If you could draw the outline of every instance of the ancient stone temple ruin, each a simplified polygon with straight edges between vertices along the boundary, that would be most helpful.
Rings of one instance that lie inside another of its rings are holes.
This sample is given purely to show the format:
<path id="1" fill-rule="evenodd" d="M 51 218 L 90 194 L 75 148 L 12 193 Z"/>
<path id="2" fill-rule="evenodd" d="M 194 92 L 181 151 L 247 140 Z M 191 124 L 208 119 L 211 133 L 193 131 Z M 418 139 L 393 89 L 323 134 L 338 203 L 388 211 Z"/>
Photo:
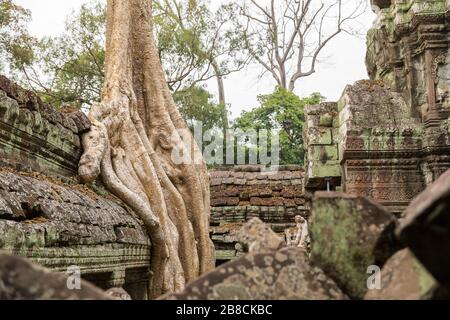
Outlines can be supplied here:
<path id="1" fill-rule="evenodd" d="M 190 284 L 183 293 L 172 295 L 170 299 L 425 299 L 449 299 L 450 214 L 450 175 L 450 3 L 446 0 L 371 0 L 377 18 L 367 37 L 367 66 L 371 80 L 362 80 L 346 87 L 338 102 L 329 102 L 306 107 L 304 192 L 305 216 L 310 217 L 311 251 L 287 246 L 281 237 L 263 226 L 260 221 L 250 220 L 238 234 L 238 239 L 249 248 L 249 254 L 238 258 Z M 367 274 L 380 275 L 380 284 L 370 282 Z M 256 279 L 248 274 L 258 274 Z"/>
<path id="2" fill-rule="evenodd" d="M 4 77 L 0 78 L 0 251 L 26 257 L 38 264 L 56 271 L 66 272 L 71 266 L 78 266 L 85 279 L 104 289 L 123 287 L 136 299 L 146 299 L 149 276 L 150 252 L 150 242 L 146 232 L 139 221 L 129 209 L 100 187 L 88 187 L 78 184 L 77 179 L 78 162 L 81 155 L 80 134 L 89 129 L 90 123 L 81 112 L 69 113 L 60 112 L 43 102 L 33 94 L 19 87 Z"/>
<path id="3" fill-rule="evenodd" d="M 370 80 L 362 80 L 346 87 L 339 101 L 306 106 L 304 138 L 306 152 L 305 167 L 281 166 L 274 172 L 264 172 L 259 165 L 218 168 L 210 171 L 211 208 L 210 235 L 215 245 L 218 268 L 188 284 L 183 292 L 166 295 L 160 299 L 436 299 L 450 298 L 450 2 L 446 0 L 371 0 L 377 18 L 367 37 L 367 64 Z M 77 169 L 82 150 L 79 136 L 88 131 L 91 125 L 83 113 L 70 110 L 58 111 L 5 78 L 0 76 L 0 282 L 9 283 L 13 289 L 0 291 L 0 298 L 18 298 L 49 297 L 105 299 L 104 290 L 112 290 L 120 295 L 126 291 L 134 299 L 147 299 L 150 274 L 151 243 L 143 224 L 129 208 L 105 190 L 100 181 L 85 186 L 78 183 Z M 17 255 L 53 271 L 66 271 L 72 266 L 79 266 L 82 277 L 98 287 L 86 285 L 87 291 L 76 296 L 64 289 L 65 279 L 32 266 Z M 288 231 L 298 229 L 298 220 L 307 219 L 310 235 L 310 247 L 289 246 Z M 33 292 L 23 288 L 23 281 L 35 277 L 47 279 Z M 373 291 L 368 280 L 368 273 L 380 271 L 382 288 Z M 13 269 L 21 270 L 29 276 L 14 281 Z"/>
<path id="4" fill-rule="evenodd" d="M 211 225 L 212 238 L 216 248 L 216 258 L 218 265 L 243 254 L 243 249 L 238 240 L 238 232 L 245 222 L 253 218 L 259 218 L 276 232 L 282 234 L 288 229 L 295 227 L 294 218 L 299 215 L 308 218 L 308 213 L 305 207 L 303 188 L 304 170 L 299 166 L 280 166 L 276 172 L 261 172 L 261 166 L 237 166 L 233 168 L 216 169 L 210 172 L 211 180 L 211 204 L 212 208 Z"/>
<path id="5" fill-rule="evenodd" d="M 400 214 L 416 196 L 450 167 L 450 80 L 449 21 L 448 2 L 444 0 L 423 1 L 399 0 L 385 1 L 371 0 L 378 15 L 373 27 L 368 33 L 367 44 L 368 48 L 366 62 L 370 78 L 346 87 L 339 102 L 307 107 L 305 111 L 307 126 L 305 133 L 307 152 L 305 188 L 311 192 L 318 190 L 337 189 L 347 193 L 371 198 L 386 206 L 394 213 Z"/>

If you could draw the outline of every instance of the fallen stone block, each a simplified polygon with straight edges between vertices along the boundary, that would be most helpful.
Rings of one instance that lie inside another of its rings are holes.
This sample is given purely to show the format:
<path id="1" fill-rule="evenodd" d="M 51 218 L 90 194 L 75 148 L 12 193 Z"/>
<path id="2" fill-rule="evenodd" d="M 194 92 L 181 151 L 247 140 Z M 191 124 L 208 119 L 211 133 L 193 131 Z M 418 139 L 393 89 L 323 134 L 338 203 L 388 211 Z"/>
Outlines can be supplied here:
<path id="1" fill-rule="evenodd" d="M 46 269 L 36 266 L 24 259 L 14 256 L 4 254 L 0 254 L 0 300 L 110 300 L 109 296 L 105 294 L 102 290 L 85 281 L 81 280 L 79 290 L 75 286 L 73 290 L 69 289 L 69 284 L 77 284 L 71 282 L 67 275 L 60 273 L 54 273 Z"/>
<path id="2" fill-rule="evenodd" d="M 417 300 L 428 299 L 437 286 L 437 282 L 426 269 L 417 259 L 409 249 L 405 249 L 400 251 L 390 258 L 381 271 L 380 275 L 374 275 L 374 281 L 380 281 L 381 286 L 369 291 L 364 299 L 369 300 Z M 375 278 L 379 276 L 379 280 Z"/>
<path id="3" fill-rule="evenodd" d="M 129 293 L 127 292 L 122 288 L 112 288 L 105 291 L 105 294 L 110 296 L 112 299 L 117 300 L 124 301 L 128 301 L 132 300 L 132 299 Z"/>
<path id="4" fill-rule="evenodd" d="M 440 177 L 436 182 L 431 185 L 411 203 L 404 213 L 405 219 L 401 223 L 397 230 L 397 234 L 400 240 L 412 250 L 417 257 L 436 279 L 441 284 L 449 288 L 450 286 L 450 169 Z"/>
<path id="5" fill-rule="evenodd" d="M 257 218 L 253 218 L 247 222 L 238 233 L 238 241 L 247 248 L 249 252 L 254 253 L 263 253 L 268 252 L 275 251 L 285 246 L 284 240 L 280 237 L 266 224 Z"/>
<path id="6" fill-rule="evenodd" d="M 163 300 L 343 300 L 348 298 L 339 288 L 334 281 L 329 278 L 318 268 L 310 266 L 304 251 L 298 248 L 284 248 L 277 251 L 262 253 L 251 253 L 228 263 L 189 284 L 182 293 L 168 295 L 161 298 Z"/>
<path id="7" fill-rule="evenodd" d="M 367 291 L 368 267 L 376 265 L 381 268 L 389 257 L 398 250 L 394 233 L 396 225 L 396 218 L 381 206 L 365 198 L 333 192 L 317 192 L 313 203 L 310 227 L 312 252 L 311 256 L 313 263 L 319 267 L 341 287 L 346 294 L 355 299 L 363 299 Z"/>

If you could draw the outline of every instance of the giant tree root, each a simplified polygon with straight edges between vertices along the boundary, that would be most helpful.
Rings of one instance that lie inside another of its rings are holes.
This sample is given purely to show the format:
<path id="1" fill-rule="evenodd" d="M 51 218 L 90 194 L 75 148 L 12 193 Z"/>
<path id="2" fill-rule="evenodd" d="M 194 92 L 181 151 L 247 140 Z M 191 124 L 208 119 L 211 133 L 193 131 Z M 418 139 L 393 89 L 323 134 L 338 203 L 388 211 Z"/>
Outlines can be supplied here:
<path id="1" fill-rule="evenodd" d="M 107 188 L 135 211 L 145 224 L 152 241 L 152 254 L 151 269 L 153 274 L 150 291 L 152 298 L 165 293 L 182 291 L 186 284 L 214 268 L 214 249 L 209 236 L 209 218 L 210 210 L 208 174 L 199 150 L 196 145 L 182 138 L 189 130 L 177 110 L 166 83 L 154 41 L 150 0 L 108 0 L 105 84 L 101 103 L 93 105 L 89 115 L 92 125 L 91 131 L 83 136 L 83 145 L 85 152 L 80 162 L 79 174 L 85 182 L 93 181 L 100 174 Z M 175 154 L 181 155 L 185 162 L 176 161 Z"/>

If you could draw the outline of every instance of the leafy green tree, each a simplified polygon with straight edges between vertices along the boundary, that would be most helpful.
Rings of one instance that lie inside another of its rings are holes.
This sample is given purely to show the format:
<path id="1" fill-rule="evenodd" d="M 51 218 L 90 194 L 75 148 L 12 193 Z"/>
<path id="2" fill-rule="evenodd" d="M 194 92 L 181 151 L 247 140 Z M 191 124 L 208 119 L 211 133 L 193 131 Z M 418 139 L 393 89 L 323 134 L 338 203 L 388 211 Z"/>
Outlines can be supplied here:
<path id="1" fill-rule="evenodd" d="M 66 22 L 66 31 L 60 36 L 51 38 L 45 37 L 39 40 L 35 39 L 17 42 L 27 47 L 27 52 L 18 54 L 13 50 L 7 50 L 11 55 L 11 74 L 27 87 L 35 92 L 48 102 L 57 107 L 67 103 L 75 107 L 80 107 L 99 101 L 101 90 L 104 80 L 104 41 L 106 13 L 103 3 L 93 2 L 89 4 L 84 4 L 77 13 L 73 13 Z"/>
<path id="2" fill-rule="evenodd" d="M 211 10 L 210 0 L 154 0 L 155 22 L 158 38 L 158 46 L 161 58 L 165 67 L 167 79 L 170 87 L 175 91 L 180 88 L 198 84 L 215 77 L 218 87 L 218 99 L 220 104 L 226 104 L 224 77 L 240 70 L 247 65 L 249 57 L 242 54 L 242 43 L 233 30 L 234 26 L 230 23 L 230 13 L 224 5 L 220 6 L 218 10 Z"/>
<path id="3" fill-rule="evenodd" d="M 33 60 L 34 56 L 32 48 L 35 43 L 35 39 L 28 34 L 26 26 L 31 17 L 31 13 L 27 10 L 20 6 L 15 4 L 12 0 L 0 0 L 0 71 L 5 72 L 9 69 L 15 68 L 20 64 L 29 63 Z"/>
<path id="4" fill-rule="evenodd" d="M 228 128 L 228 114 L 224 94 L 223 77 L 228 74 L 242 67 L 244 63 L 235 59 L 224 58 L 228 53 L 237 51 L 236 43 L 230 43 L 231 37 L 224 25 L 224 17 L 211 11 L 206 1 L 154 0 L 154 17 L 158 49 L 166 74 L 167 81 L 183 114 L 188 122 L 201 121 L 208 129 L 212 127 Z M 104 3 L 97 0 L 93 0 L 71 14 L 66 21 L 65 31 L 61 36 L 41 39 L 25 39 L 7 42 L 21 44 L 26 49 L 14 50 L 10 47 L 1 50 L 10 53 L 11 74 L 24 85 L 35 92 L 48 102 L 55 106 L 69 104 L 74 107 L 88 106 L 99 100 L 104 80 L 106 7 Z M 27 35 L 26 23 L 30 17 L 29 12 L 15 5 L 11 0 L 0 2 L 4 8 L 8 4 L 8 11 L 2 9 L 2 16 L 8 12 L 10 16 L 2 18 L 1 27 L 9 25 L 7 34 L 11 34 L 10 29 L 14 28 L 18 34 Z M 211 95 L 200 84 L 214 77 L 218 78 L 219 90 L 219 104 L 214 102 Z"/>
<path id="5" fill-rule="evenodd" d="M 202 123 L 203 127 L 203 131 L 214 129 L 221 129 L 223 123 L 227 118 L 228 110 L 224 104 L 217 104 L 214 100 L 212 95 L 205 89 L 199 86 L 192 86 L 185 89 L 177 91 L 173 96 L 181 114 L 186 121 L 192 132 L 196 123 Z"/>
<path id="6" fill-rule="evenodd" d="M 244 130 L 248 130 L 252 129 L 257 130 L 279 130 L 280 142 L 280 164 L 303 164 L 304 156 L 303 143 L 304 107 L 307 105 L 320 103 L 325 98 L 318 93 L 314 93 L 310 96 L 302 99 L 286 89 L 278 86 L 274 93 L 266 95 L 260 95 L 258 98 L 260 106 L 248 112 L 244 112 L 234 123 L 234 127 Z"/>

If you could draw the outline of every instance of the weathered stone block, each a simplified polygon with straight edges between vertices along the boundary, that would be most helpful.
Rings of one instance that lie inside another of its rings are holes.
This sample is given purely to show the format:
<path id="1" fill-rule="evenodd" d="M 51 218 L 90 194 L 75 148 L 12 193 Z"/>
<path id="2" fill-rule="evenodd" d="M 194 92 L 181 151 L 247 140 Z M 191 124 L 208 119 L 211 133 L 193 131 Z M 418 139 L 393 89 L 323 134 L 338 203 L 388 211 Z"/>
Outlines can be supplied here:
<path id="1" fill-rule="evenodd" d="M 223 261 L 228 261 L 236 258 L 236 254 L 237 254 L 236 250 L 216 250 L 215 255 L 216 260 Z"/>
<path id="2" fill-rule="evenodd" d="M 315 264 L 324 270 L 326 274 L 333 278 L 350 297 L 359 299 L 363 298 L 367 290 L 367 270 L 369 266 L 375 265 L 382 266 L 385 262 L 397 249 L 394 234 L 396 223 L 394 216 L 386 211 L 383 207 L 367 199 L 338 193 L 318 192 L 313 200 L 312 215 L 310 223 L 312 248 L 312 259 Z"/>
<path id="3" fill-rule="evenodd" d="M 341 170 L 339 162 L 335 161 L 330 161 L 325 164 L 324 164 L 320 162 L 310 162 L 308 165 L 308 175 L 307 179 L 310 180 L 320 178 L 341 177 Z"/>
<path id="4" fill-rule="evenodd" d="M 329 278 L 319 269 L 311 266 L 308 262 L 303 250 L 296 248 L 284 248 L 280 250 L 264 253 L 251 253 L 228 263 L 189 284 L 182 293 L 169 295 L 162 298 L 164 300 L 343 300 L 347 298 L 333 281 Z"/>
<path id="5" fill-rule="evenodd" d="M 399 237 L 414 253 L 417 257 L 436 279 L 442 284 L 450 288 L 450 170 L 445 173 L 414 200 L 404 213 L 405 217 L 397 231 Z"/>
<path id="6" fill-rule="evenodd" d="M 238 235 L 238 241 L 243 245 L 247 247 L 249 252 L 260 253 L 268 252 L 280 249 L 284 244 L 284 240 L 282 239 L 270 229 L 270 227 L 257 218 L 253 218 L 246 222 L 243 227 L 239 230 Z"/>
<path id="7" fill-rule="evenodd" d="M 145 283 L 149 281 L 148 273 L 150 262 L 150 240 L 142 224 L 134 215 L 115 200 L 104 198 L 84 186 L 73 184 L 65 184 L 60 181 L 37 174 L 27 175 L 4 171 L 0 173 L 0 202 L 5 212 L 13 211 L 13 215 L 1 215 L 0 220 L 0 250 L 29 258 L 35 263 L 57 271 L 65 271 L 68 266 L 80 265 L 82 276 L 95 273 L 109 281 L 102 284 L 106 287 L 124 279 L 116 279 L 114 275 L 119 271 L 123 273 L 127 270 L 138 270 L 134 273 L 140 277 L 138 283 L 127 283 L 138 286 L 146 292 Z M 133 292 L 132 297 L 142 299 L 146 297 Z"/>
<path id="8" fill-rule="evenodd" d="M 339 159 L 338 151 L 338 147 L 337 145 L 327 146 L 320 146 L 314 145 L 310 147 L 309 152 L 309 159 L 312 161 L 320 161 L 324 163 L 326 162 L 333 161 L 338 161 Z"/>
<path id="9" fill-rule="evenodd" d="M 211 179 L 210 184 L 211 187 L 216 186 L 218 186 L 222 184 L 222 180 L 217 178 L 213 178 L 215 179 Z"/>
<path id="10" fill-rule="evenodd" d="M 90 129 L 90 122 L 82 112 L 68 113 L 62 113 L 56 109 L 42 102 L 40 98 L 28 91 L 21 88 L 4 77 L 0 75 L 0 145 L 1 165 L 8 166 L 21 171 L 32 171 L 66 177 L 72 177 L 76 175 L 81 151 L 80 134 Z"/>
<path id="11" fill-rule="evenodd" d="M 71 290 L 68 287 L 69 280 L 67 275 L 60 273 L 55 273 L 40 267 L 31 264 L 30 262 L 15 256 L 0 254 L 0 283 L 3 283 L 0 287 L 0 300 L 110 300 L 110 298 L 100 289 L 85 281 L 82 281 L 80 290 Z"/>
<path id="12" fill-rule="evenodd" d="M 333 125 L 334 115 L 327 113 L 328 114 L 321 115 L 320 118 L 319 122 L 319 126 L 326 127 L 333 127 Z"/>
<path id="13" fill-rule="evenodd" d="M 380 274 L 381 286 L 379 289 L 370 290 L 365 297 L 366 300 L 420 300 L 429 298 L 433 290 L 438 284 L 431 275 L 421 263 L 416 258 L 409 249 L 404 249 L 396 254 L 387 261 Z"/>
<path id="14" fill-rule="evenodd" d="M 307 134 L 308 140 L 308 144 L 311 145 L 331 145 L 332 143 L 332 131 L 331 129 L 312 127 L 314 128 L 309 128 Z"/>
<path id="15" fill-rule="evenodd" d="M 305 203 L 303 199 L 303 185 L 304 169 L 299 166 L 280 166 L 275 168 L 270 172 L 261 172 L 261 166 L 237 166 L 225 171 L 225 169 L 211 172 L 211 200 L 212 208 L 211 225 L 215 227 L 226 224 L 231 229 L 238 228 L 244 222 L 252 218 L 258 218 L 276 225 L 281 234 L 285 230 L 280 230 L 281 226 L 292 223 L 296 214 L 298 213 L 297 206 Z M 215 231 L 212 237 L 216 248 L 224 254 L 219 253 L 218 259 L 223 262 L 226 258 L 233 249 L 230 245 L 237 242 L 236 236 L 230 233 L 218 235 Z M 233 179 L 233 184 L 226 184 L 223 178 Z M 245 185 L 239 183 L 238 179 L 246 179 Z M 236 198 L 240 199 L 236 205 Z"/>

